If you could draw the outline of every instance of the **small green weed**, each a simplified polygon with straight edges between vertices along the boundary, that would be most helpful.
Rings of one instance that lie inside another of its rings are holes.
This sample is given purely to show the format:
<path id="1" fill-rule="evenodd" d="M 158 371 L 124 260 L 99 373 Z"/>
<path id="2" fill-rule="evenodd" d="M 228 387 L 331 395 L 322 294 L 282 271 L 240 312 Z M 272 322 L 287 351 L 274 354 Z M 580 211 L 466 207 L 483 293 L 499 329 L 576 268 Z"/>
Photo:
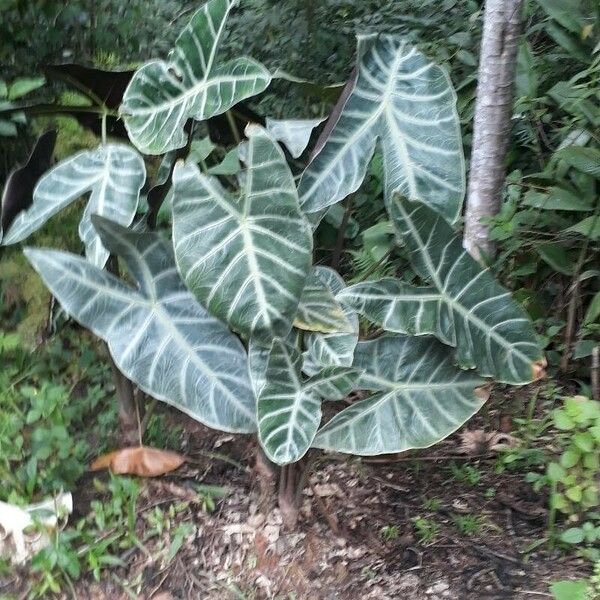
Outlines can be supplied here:
<path id="1" fill-rule="evenodd" d="M 438 498 L 424 498 L 422 505 L 424 509 L 433 512 L 437 511 L 441 508 L 442 504 L 442 500 Z"/>
<path id="2" fill-rule="evenodd" d="M 544 472 L 529 472 L 526 478 L 537 492 L 546 486 L 550 488 L 550 511 L 548 524 L 551 539 L 558 538 L 561 542 L 577 547 L 580 553 L 595 561 L 600 559 L 598 547 L 600 540 L 600 514 L 595 510 L 600 504 L 597 481 L 600 470 L 600 402 L 594 401 L 582 396 L 566 397 L 561 407 L 554 409 L 551 414 L 552 424 L 561 433 L 555 438 L 558 449 L 557 459 L 548 463 Z M 568 527 L 559 534 L 554 533 L 558 513 L 565 515 Z"/>
<path id="3" fill-rule="evenodd" d="M 389 525 L 381 528 L 380 533 L 381 536 L 384 541 L 391 541 L 397 539 L 399 536 L 400 531 L 398 526 L 394 525 Z"/>
<path id="4" fill-rule="evenodd" d="M 429 518 L 418 517 L 414 519 L 414 525 L 419 542 L 423 545 L 430 545 L 435 541 L 439 534 L 441 529 L 439 523 Z"/>
<path id="5" fill-rule="evenodd" d="M 479 515 L 467 514 L 463 515 L 453 515 L 453 523 L 461 535 L 470 536 L 480 534 L 488 525 L 488 524 L 485 518 Z"/>
<path id="6" fill-rule="evenodd" d="M 482 476 L 481 471 L 477 468 L 467 464 L 461 465 L 457 465 L 454 461 L 450 465 L 452 476 L 455 480 L 461 483 L 467 483 L 472 486 L 476 486 L 481 482 Z"/>
<path id="7" fill-rule="evenodd" d="M 195 488 L 200 498 L 202 511 L 209 513 L 214 511 L 216 506 L 215 500 L 227 497 L 231 491 L 227 487 L 221 486 L 202 484 L 197 484 Z"/>
<path id="8" fill-rule="evenodd" d="M 140 544 L 135 533 L 137 500 L 140 492 L 139 484 L 133 479 L 111 475 L 106 485 L 94 479 L 95 488 L 104 494 L 103 501 L 93 500 L 90 513 L 73 527 L 53 532 L 51 544 L 44 548 L 33 557 L 31 565 L 32 573 L 30 595 L 35 598 L 47 597 L 49 593 L 58 594 L 66 589 L 70 590 L 72 597 L 76 597 L 72 584 L 85 572 L 91 573 L 95 580 L 99 580 L 103 569 L 113 566 L 124 566 L 117 554 L 124 550 Z"/>

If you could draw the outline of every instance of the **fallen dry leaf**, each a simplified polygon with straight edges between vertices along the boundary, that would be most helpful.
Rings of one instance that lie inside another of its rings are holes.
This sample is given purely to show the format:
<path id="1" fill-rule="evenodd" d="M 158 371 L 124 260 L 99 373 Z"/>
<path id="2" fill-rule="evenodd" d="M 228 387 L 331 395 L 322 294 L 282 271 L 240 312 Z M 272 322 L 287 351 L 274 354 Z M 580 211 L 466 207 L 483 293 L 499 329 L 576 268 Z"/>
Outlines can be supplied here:
<path id="1" fill-rule="evenodd" d="M 120 449 L 101 456 L 94 460 L 90 467 L 92 471 L 108 468 L 116 474 L 127 474 L 148 477 L 158 476 L 177 469 L 185 461 L 185 457 L 177 453 L 143 446 L 137 446 Z"/>
<path id="2" fill-rule="evenodd" d="M 475 430 L 466 430 L 460 434 L 461 443 L 458 451 L 471 456 L 477 456 L 509 449 L 518 446 L 519 442 L 517 438 L 506 433 L 495 431 L 489 432 L 479 429 Z"/>

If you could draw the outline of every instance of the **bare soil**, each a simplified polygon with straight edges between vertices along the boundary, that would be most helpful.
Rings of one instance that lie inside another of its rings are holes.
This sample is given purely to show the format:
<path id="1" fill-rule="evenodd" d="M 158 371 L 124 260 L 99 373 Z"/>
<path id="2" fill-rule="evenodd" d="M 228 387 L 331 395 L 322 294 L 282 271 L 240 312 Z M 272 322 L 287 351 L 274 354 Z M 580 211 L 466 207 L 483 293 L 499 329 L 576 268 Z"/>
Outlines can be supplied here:
<path id="1" fill-rule="evenodd" d="M 216 433 L 172 411 L 169 417 L 184 425 L 182 451 L 192 460 L 171 475 L 144 481 L 144 491 L 140 500 L 138 525 L 140 539 L 144 539 L 145 513 L 159 506 L 166 511 L 171 503 L 188 503 L 174 519 L 194 524 L 197 529 L 169 564 L 165 564 L 163 550 L 170 542 L 168 532 L 146 542 L 147 553 L 135 547 L 122 555 L 127 568 L 115 568 L 99 583 L 81 580 L 76 586 L 77 599 L 124 599 L 132 597 L 159 600 L 180 599 L 227 600 L 353 600 L 530 599 L 550 597 L 549 582 L 589 575 L 589 566 L 583 560 L 552 551 L 542 544 L 531 550 L 546 535 L 547 497 L 533 493 L 530 485 L 523 481 L 523 473 L 495 473 L 496 457 L 492 451 L 474 458 L 459 455 L 459 433 L 433 448 L 410 454 L 369 459 L 320 455 L 303 491 L 299 523 L 295 531 L 286 531 L 272 495 L 265 496 L 253 466 L 256 447 L 251 436 L 230 436 Z M 227 487 L 227 497 L 217 500 L 214 512 L 205 511 L 193 485 L 200 483 Z M 91 477 L 81 481 L 76 511 L 84 515 L 94 494 Z M 482 475 L 479 482 L 458 482 L 449 465 L 471 465 Z M 469 514 L 479 517 L 477 530 L 469 534 L 458 530 L 457 518 Z M 468 424 L 470 430 L 479 428 L 483 422 L 501 424 L 501 411 L 491 412 Z M 421 517 L 437 529 L 432 539 L 423 540 L 414 522 Z"/>

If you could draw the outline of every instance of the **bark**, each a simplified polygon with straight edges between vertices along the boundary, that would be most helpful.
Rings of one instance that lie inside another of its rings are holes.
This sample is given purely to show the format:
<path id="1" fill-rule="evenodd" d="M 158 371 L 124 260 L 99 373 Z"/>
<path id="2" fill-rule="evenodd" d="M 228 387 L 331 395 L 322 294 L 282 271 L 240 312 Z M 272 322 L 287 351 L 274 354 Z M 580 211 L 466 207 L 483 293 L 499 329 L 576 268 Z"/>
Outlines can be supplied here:
<path id="1" fill-rule="evenodd" d="M 477 96 L 475 110 L 472 153 L 465 223 L 464 246 L 476 259 L 481 260 L 485 255 L 493 256 L 495 248 L 489 237 L 489 227 L 484 221 L 499 212 L 505 175 L 505 161 L 507 153 L 513 103 L 513 93 L 523 0 L 486 0 L 478 77 Z"/>

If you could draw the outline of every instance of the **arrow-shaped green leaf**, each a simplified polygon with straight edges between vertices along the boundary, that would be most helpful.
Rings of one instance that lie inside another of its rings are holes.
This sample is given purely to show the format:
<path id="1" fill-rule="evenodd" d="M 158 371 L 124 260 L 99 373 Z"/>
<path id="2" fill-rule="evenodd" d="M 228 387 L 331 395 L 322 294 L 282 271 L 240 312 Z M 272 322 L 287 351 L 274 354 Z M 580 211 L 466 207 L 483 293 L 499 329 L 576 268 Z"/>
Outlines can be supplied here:
<path id="1" fill-rule="evenodd" d="M 176 407 L 208 426 L 225 431 L 248 432 L 255 430 L 255 402 L 248 375 L 247 358 L 242 344 L 221 322 L 207 313 L 186 289 L 177 273 L 170 245 L 156 233 L 133 233 L 107 220 L 94 220 L 104 245 L 113 253 L 123 258 L 138 286 L 130 286 L 80 257 L 65 252 L 30 248 L 25 251 L 28 258 L 67 313 L 107 342 L 112 356 L 121 371 L 147 393 Z"/>
<path id="2" fill-rule="evenodd" d="M 377 141 L 382 145 L 384 166 L 386 199 L 396 190 L 411 198 L 423 199 L 435 207 L 450 221 L 454 221 L 460 213 L 465 188 L 464 161 L 455 94 L 448 76 L 444 70 L 430 61 L 413 47 L 407 46 L 400 36 L 373 35 L 359 38 L 358 55 L 358 77 L 354 88 L 324 145 L 303 173 L 299 186 L 299 192 L 303 210 L 308 213 L 317 213 L 357 190 L 363 180 Z"/>
<path id="3" fill-rule="evenodd" d="M 446 348 L 435 339 L 428 337 L 410 337 L 397 334 L 387 335 L 371 341 L 359 342 L 355 351 L 355 366 L 364 371 L 358 383 L 359 387 L 378 391 L 367 399 L 359 401 L 338 413 L 318 432 L 312 445 L 317 448 L 362 455 L 373 455 L 405 451 L 412 448 L 422 448 L 435 444 L 457 429 L 482 406 L 487 396 L 483 380 L 473 373 L 460 370 L 454 366 Z"/>
<path id="4" fill-rule="evenodd" d="M 176 165 L 173 180 L 173 238 L 177 263 L 188 287 L 211 313 L 228 323 L 236 331 L 265 345 L 270 344 L 273 337 L 285 337 L 290 331 L 310 266 L 312 250 L 312 237 L 310 227 L 300 211 L 293 177 L 282 152 L 261 127 L 247 127 L 248 142 L 244 152 L 247 168 L 242 177 L 242 187 L 239 198 L 225 190 L 216 178 L 201 174 L 195 164 Z"/>
<path id="5" fill-rule="evenodd" d="M 197 11 L 179 36 L 167 62 L 160 60 L 150 61 L 137 70 L 125 92 L 120 110 L 131 141 L 145 154 L 161 154 L 185 145 L 187 138 L 184 128 L 187 119 L 205 120 L 215 115 L 223 113 L 242 100 L 261 92 L 270 84 L 271 76 L 265 67 L 253 59 L 245 57 L 236 58 L 223 63 L 218 62 L 218 51 L 229 12 L 237 4 L 237 0 L 210 0 Z"/>
<path id="6" fill-rule="evenodd" d="M 91 215 L 100 215 L 125 226 L 131 224 L 136 212 L 140 192 L 146 177 L 145 165 L 140 155 L 132 148 L 119 144 L 107 144 L 74 155 L 56 165 L 42 177 L 34 189 L 32 205 L 17 216 L 2 241 L 6 245 L 20 242 L 44 225 L 50 218 L 83 195 L 89 193 L 90 197 L 79 226 L 79 235 L 85 245 L 87 258 L 94 264 L 101 267 L 105 264 L 109 254 L 102 244 L 100 238 L 92 225 Z"/>

